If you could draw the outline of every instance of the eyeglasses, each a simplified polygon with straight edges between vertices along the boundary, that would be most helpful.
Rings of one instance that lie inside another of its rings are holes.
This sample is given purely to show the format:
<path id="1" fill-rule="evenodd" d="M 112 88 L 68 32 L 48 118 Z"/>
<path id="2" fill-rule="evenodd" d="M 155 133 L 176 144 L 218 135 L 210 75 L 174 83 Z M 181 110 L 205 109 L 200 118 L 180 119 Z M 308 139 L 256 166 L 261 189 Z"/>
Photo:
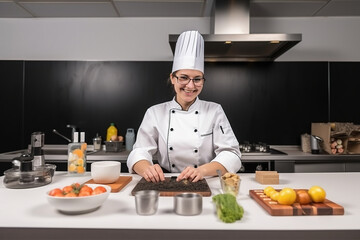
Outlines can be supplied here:
<path id="1" fill-rule="evenodd" d="M 201 77 L 199 77 L 191 78 L 185 75 L 180 76 L 172 75 L 177 78 L 177 83 L 181 84 L 182 85 L 186 85 L 192 80 L 195 86 L 202 86 L 204 84 L 205 78 Z"/>

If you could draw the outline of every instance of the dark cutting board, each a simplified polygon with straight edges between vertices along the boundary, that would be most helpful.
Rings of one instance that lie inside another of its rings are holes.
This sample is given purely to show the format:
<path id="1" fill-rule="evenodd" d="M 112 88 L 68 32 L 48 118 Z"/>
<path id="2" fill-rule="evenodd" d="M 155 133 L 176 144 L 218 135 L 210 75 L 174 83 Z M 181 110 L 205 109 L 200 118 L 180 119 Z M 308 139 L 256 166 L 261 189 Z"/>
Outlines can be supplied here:
<path id="1" fill-rule="evenodd" d="M 290 216 L 313 215 L 344 215 L 344 208 L 341 206 L 327 199 L 322 203 L 312 203 L 304 205 L 300 205 L 299 203 L 295 203 L 292 205 L 283 205 L 279 204 L 275 201 L 272 200 L 265 195 L 263 190 L 259 189 L 254 190 L 249 191 L 250 196 L 272 216 Z M 298 189 L 294 189 L 295 191 Z"/>
<path id="2" fill-rule="evenodd" d="M 166 177 L 164 181 L 155 183 L 151 182 L 147 182 L 143 177 L 134 188 L 131 193 L 133 196 L 137 192 L 143 190 L 156 190 L 160 192 L 160 196 L 174 196 L 177 194 L 187 192 L 197 193 L 205 197 L 211 196 L 211 191 L 205 179 L 199 181 L 194 183 L 186 180 L 176 182 L 176 177 Z"/>

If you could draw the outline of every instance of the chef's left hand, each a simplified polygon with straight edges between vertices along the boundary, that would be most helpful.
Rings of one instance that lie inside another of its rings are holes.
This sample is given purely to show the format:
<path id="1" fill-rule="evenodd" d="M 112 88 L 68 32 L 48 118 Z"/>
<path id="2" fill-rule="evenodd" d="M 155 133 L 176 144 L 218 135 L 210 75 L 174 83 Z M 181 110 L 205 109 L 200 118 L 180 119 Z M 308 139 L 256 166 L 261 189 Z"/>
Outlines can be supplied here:
<path id="1" fill-rule="evenodd" d="M 196 168 L 188 166 L 183 170 L 177 178 L 176 181 L 180 181 L 184 179 L 186 179 L 192 182 L 196 182 L 203 179 L 203 174 L 200 168 Z"/>

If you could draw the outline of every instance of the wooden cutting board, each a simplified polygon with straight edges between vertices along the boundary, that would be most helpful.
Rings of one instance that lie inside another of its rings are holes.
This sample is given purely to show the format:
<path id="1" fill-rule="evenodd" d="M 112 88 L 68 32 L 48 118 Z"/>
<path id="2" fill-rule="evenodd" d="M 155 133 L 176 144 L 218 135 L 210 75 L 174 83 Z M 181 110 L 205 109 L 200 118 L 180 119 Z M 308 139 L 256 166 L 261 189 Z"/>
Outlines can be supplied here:
<path id="1" fill-rule="evenodd" d="M 313 215 L 344 215 L 344 208 L 341 206 L 327 199 L 322 203 L 312 203 L 304 205 L 300 205 L 299 203 L 295 203 L 292 205 L 281 205 L 267 197 L 262 189 L 249 190 L 250 196 L 272 216 L 290 216 Z M 298 189 L 294 189 L 295 191 Z"/>
<path id="2" fill-rule="evenodd" d="M 118 192 L 126 186 L 132 180 L 132 176 L 120 176 L 116 182 L 108 184 L 104 184 L 102 185 L 107 185 L 111 187 L 111 192 Z M 93 179 L 89 180 L 90 181 L 85 182 L 85 184 L 96 184 Z"/>
<path id="3" fill-rule="evenodd" d="M 189 181 L 185 180 L 178 182 L 176 182 L 176 177 L 166 177 L 164 181 L 155 183 L 151 182 L 147 182 L 143 177 L 134 188 L 131 192 L 133 196 L 137 192 L 143 190 L 156 190 L 160 192 L 160 196 L 174 196 L 179 193 L 190 192 L 197 193 L 205 197 L 211 196 L 211 191 L 205 179 L 199 181 L 194 183 Z"/>

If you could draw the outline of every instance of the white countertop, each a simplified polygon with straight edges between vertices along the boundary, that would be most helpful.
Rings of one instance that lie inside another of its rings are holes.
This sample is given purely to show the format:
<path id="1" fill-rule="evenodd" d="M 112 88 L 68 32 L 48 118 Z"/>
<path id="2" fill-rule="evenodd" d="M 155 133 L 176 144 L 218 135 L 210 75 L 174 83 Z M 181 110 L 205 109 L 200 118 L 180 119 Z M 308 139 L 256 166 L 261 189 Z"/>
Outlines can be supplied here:
<path id="1" fill-rule="evenodd" d="M 112 193 L 103 205 L 96 211 L 80 215 L 65 215 L 57 211 L 48 203 L 45 195 L 47 191 L 56 187 L 61 187 L 76 182 L 83 183 L 91 178 L 89 172 L 81 177 L 70 177 L 64 172 L 57 172 L 52 183 L 41 187 L 29 189 L 6 189 L 2 182 L 4 177 L 0 177 L 0 199 L 2 208 L 0 222 L 0 236 L 7 236 L 12 228 L 31 229 L 97 229 L 101 230 L 106 229 L 129 231 L 136 230 L 152 230 L 173 231 L 180 230 L 191 233 L 203 230 L 215 232 L 229 230 L 228 234 L 243 235 L 263 232 L 268 234 L 272 232 L 285 231 L 326 232 L 336 230 L 341 235 L 346 231 L 348 238 L 352 234 L 360 235 L 360 192 L 356 184 L 360 183 L 360 173 L 280 173 L 280 184 L 276 188 L 290 187 L 295 188 L 309 188 L 313 185 L 322 186 L 327 192 L 327 198 L 332 201 L 343 206 L 345 210 L 345 216 L 289 216 L 275 217 L 270 215 L 255 202 L 249 195 L 249 189 L 262 189 L 267 186 L 255 182 L 255 174 L 239 174 L 242 180 L 238 200 L 245 210 L 244 218 L 236 223 L 226 224 L 220 221 L 215 214 L 215 207 L 210 197 L 203 197 L 203 210 L 201 214 L 196 216 L 184 216 L 176 215 L 173 211 L 173 197 L 160 197 L 158 210 L 155 215 L 147 216 L 140 216 L 136 214 L 134 197 L 129 194 L 140 178 L 138 175 L 133 175 L 133 180 L 122 190 L 118 193 Z M 220 184 L 218 178 L 207 178 L 208 183 L 212 190 L 213 195 L 220 193 Z M 217 236 L 209 233 L 206 239 Z M 147 231 L 143 236 L 151 236 Z"/>

